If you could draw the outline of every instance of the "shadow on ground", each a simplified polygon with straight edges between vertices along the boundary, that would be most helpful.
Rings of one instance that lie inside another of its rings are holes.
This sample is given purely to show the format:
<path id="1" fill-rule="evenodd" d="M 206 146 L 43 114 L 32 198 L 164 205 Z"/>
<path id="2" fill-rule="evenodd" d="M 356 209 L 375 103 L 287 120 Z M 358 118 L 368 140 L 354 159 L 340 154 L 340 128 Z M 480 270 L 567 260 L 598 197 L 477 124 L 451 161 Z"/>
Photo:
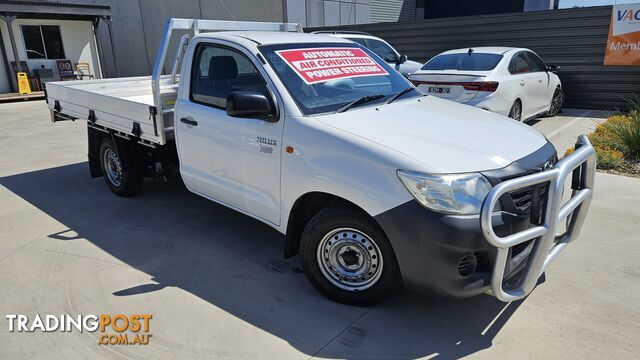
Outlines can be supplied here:
<path id="1" fill-rule="evenodd" d="M 113 289 L 112 296 L 130 296 L 162 290 L 167 287 L 180 288 L 281 339 L 308 355 L 314 355 L 322 350 L 322 356 L 336 358 L 357 357 L 396 358 L 415 358 L 438 354 L 445 358 L 458 358 L 490 347 L 494 337 L 519 306 L 520 302 L 506 305 L 489 296 L 481 296 L 457 301 L 429 298 L 401 291 L 386 302 L 368 310 L 337 304 L 325 299 L 312 288 L 300 270 L 297 257 L 286 261 L 282 257 L 283 238 L 279 233 L 262 223 L 189 193 L 177 179 L 166 183 L 149 179 L 139 197 L 127 199 L 116 197 L 107 188 L 102 179 L 90 179 L 86 162 L 0 178 L 0 184 L 70 229 L 49 235 L 50 241 L 75 241 L 85 239 L 132 267 L 151 275 L 155 283 L 135 284 L 125 289 Z"/>

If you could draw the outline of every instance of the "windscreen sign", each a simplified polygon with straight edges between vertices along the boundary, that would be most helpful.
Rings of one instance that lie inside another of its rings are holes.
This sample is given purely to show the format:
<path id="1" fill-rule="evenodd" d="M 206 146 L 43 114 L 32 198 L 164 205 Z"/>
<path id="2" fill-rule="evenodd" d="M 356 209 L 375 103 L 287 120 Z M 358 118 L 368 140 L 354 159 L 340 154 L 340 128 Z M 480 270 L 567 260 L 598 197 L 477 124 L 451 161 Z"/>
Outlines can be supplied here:
<path id="1" fill-rule="evenodd" d="M 604 65 L 640 65 L 640 4 L 622 4 L 613 6 L 612 11 L 612 15 L 604 61 Z"/>
<path id="2" fill-rule="evenodd" d="M 294 49 L 275 51 L 299 77 L 307 84 L 313 84 L 338 79 L 380 75 L 389 75 L 386 71 L 362 49 L 358 48 L 307 48 L 303 49 Z"/>

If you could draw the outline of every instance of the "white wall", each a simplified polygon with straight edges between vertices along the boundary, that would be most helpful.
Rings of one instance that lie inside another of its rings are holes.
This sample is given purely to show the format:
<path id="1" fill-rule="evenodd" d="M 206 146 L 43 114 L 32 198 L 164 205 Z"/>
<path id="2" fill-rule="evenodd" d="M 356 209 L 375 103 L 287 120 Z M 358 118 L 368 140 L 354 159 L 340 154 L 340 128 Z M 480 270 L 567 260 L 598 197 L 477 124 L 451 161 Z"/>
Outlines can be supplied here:
<path id="1" fill-rule="evenodd" d="M 15 44 L 21 60 L 26 61 L 31 70 L 39 68 L 43 65 L 47 68 L 53 69 L 57 77 L 57 68 L 54 60 L 36 59 L 28 59 L 22 34 L 21 25 L 58 25 L 60 28 L 65 57 L 73 63 L 84 62 L 89 63 L 91 73 L 97 78 L 101 78 L 100 67 L 92 24 L 90 21 L 23 19 L 18 18 L 13 23 L 13 28 L 15 39 Z M 9 62 L 14 61 L 13 51 L 12 50 L 6 25 L 2 20 L 0 22 L 6 53 Z M 2 88 L 2 81 L 0 78 L 0 88 Z"/>

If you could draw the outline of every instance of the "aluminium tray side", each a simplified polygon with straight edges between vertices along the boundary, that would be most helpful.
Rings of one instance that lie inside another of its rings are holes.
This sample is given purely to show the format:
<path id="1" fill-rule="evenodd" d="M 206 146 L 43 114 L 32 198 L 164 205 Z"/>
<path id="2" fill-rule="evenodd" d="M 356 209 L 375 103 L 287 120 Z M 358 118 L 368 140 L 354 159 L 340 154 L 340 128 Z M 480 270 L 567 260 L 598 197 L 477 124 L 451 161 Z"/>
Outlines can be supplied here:
<path id="1" fill-rule="evenodd" d="M 138 77 L 134 78 L 107 79 L 84 81 L 51 82 L 46 84 L 48 105 L 51 110 L 55 112 L 55 103 L 58 102 L 60 106 L 60 113 L 80 119 L 89 119 L 89 111 L 94 111 L 96 124 L 133 136 L 134 123 L 138 123 L 141 131 L 140 138 L 157 144 L 164 145 L 167 137 L 172 137 L 172 133 L 161 136 L 164 132 L 171 132 L 172 128 L 161 128 L 160 114 L 153 116 L 151 110 L 154 109 L 150 77 Z M 175 99 L 177 91 L 177 85 L 166 85 L 162 87 L 162 97 Z M 165 119 L 164 123 L 168 125 L 172 124 L 172 119 Z M 168 107 L 165 100 L 165 108 L 173 108 L 172 104 Z M 171 117 L 172 113 L 166 114 Z"/>

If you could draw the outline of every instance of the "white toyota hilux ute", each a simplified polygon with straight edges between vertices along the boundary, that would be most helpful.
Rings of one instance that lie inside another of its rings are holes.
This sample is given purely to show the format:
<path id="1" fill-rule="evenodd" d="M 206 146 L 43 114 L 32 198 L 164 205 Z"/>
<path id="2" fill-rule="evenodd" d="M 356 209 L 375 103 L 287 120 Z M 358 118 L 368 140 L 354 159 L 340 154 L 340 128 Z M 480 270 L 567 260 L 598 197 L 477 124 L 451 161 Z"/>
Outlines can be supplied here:
<path id="1" fill-rule="evenodd" d="M 47 101 L 54 122 L 81 119 L 87 121 L 89 169 L 92 177 L 102 176 L 115 194 L 128 197 L 140 191 L 144 177 L 161 176 L 177 168 L 188 190 L 266 223 L 285 235 L 285 258 L 299 254 L 306 276 L 319 291 L 338 302 L 367 306 L 385 298 L 402 285 L 412 291 L 456 297 L 465 297 L 487 292 L 505 302 L 528 296 L 549 263 L 579 234 L 592 198 L 595 166 L 594 150 L 585 136 L 578 138 L 574 153 L 558 161 L 554 147 L 538 131 L 500 115 L 431 96 L 423 96 L 411 83 L 366 48 L 336 37 L 300 33 L 296 24 L 170 19 L 166 24 L 152 77 L 145 77 L 47 83 Z M 170 74 L 162 76 L 169 40 L 174 30 L 190 30 L 194 35 L 182 35 Z"/>

